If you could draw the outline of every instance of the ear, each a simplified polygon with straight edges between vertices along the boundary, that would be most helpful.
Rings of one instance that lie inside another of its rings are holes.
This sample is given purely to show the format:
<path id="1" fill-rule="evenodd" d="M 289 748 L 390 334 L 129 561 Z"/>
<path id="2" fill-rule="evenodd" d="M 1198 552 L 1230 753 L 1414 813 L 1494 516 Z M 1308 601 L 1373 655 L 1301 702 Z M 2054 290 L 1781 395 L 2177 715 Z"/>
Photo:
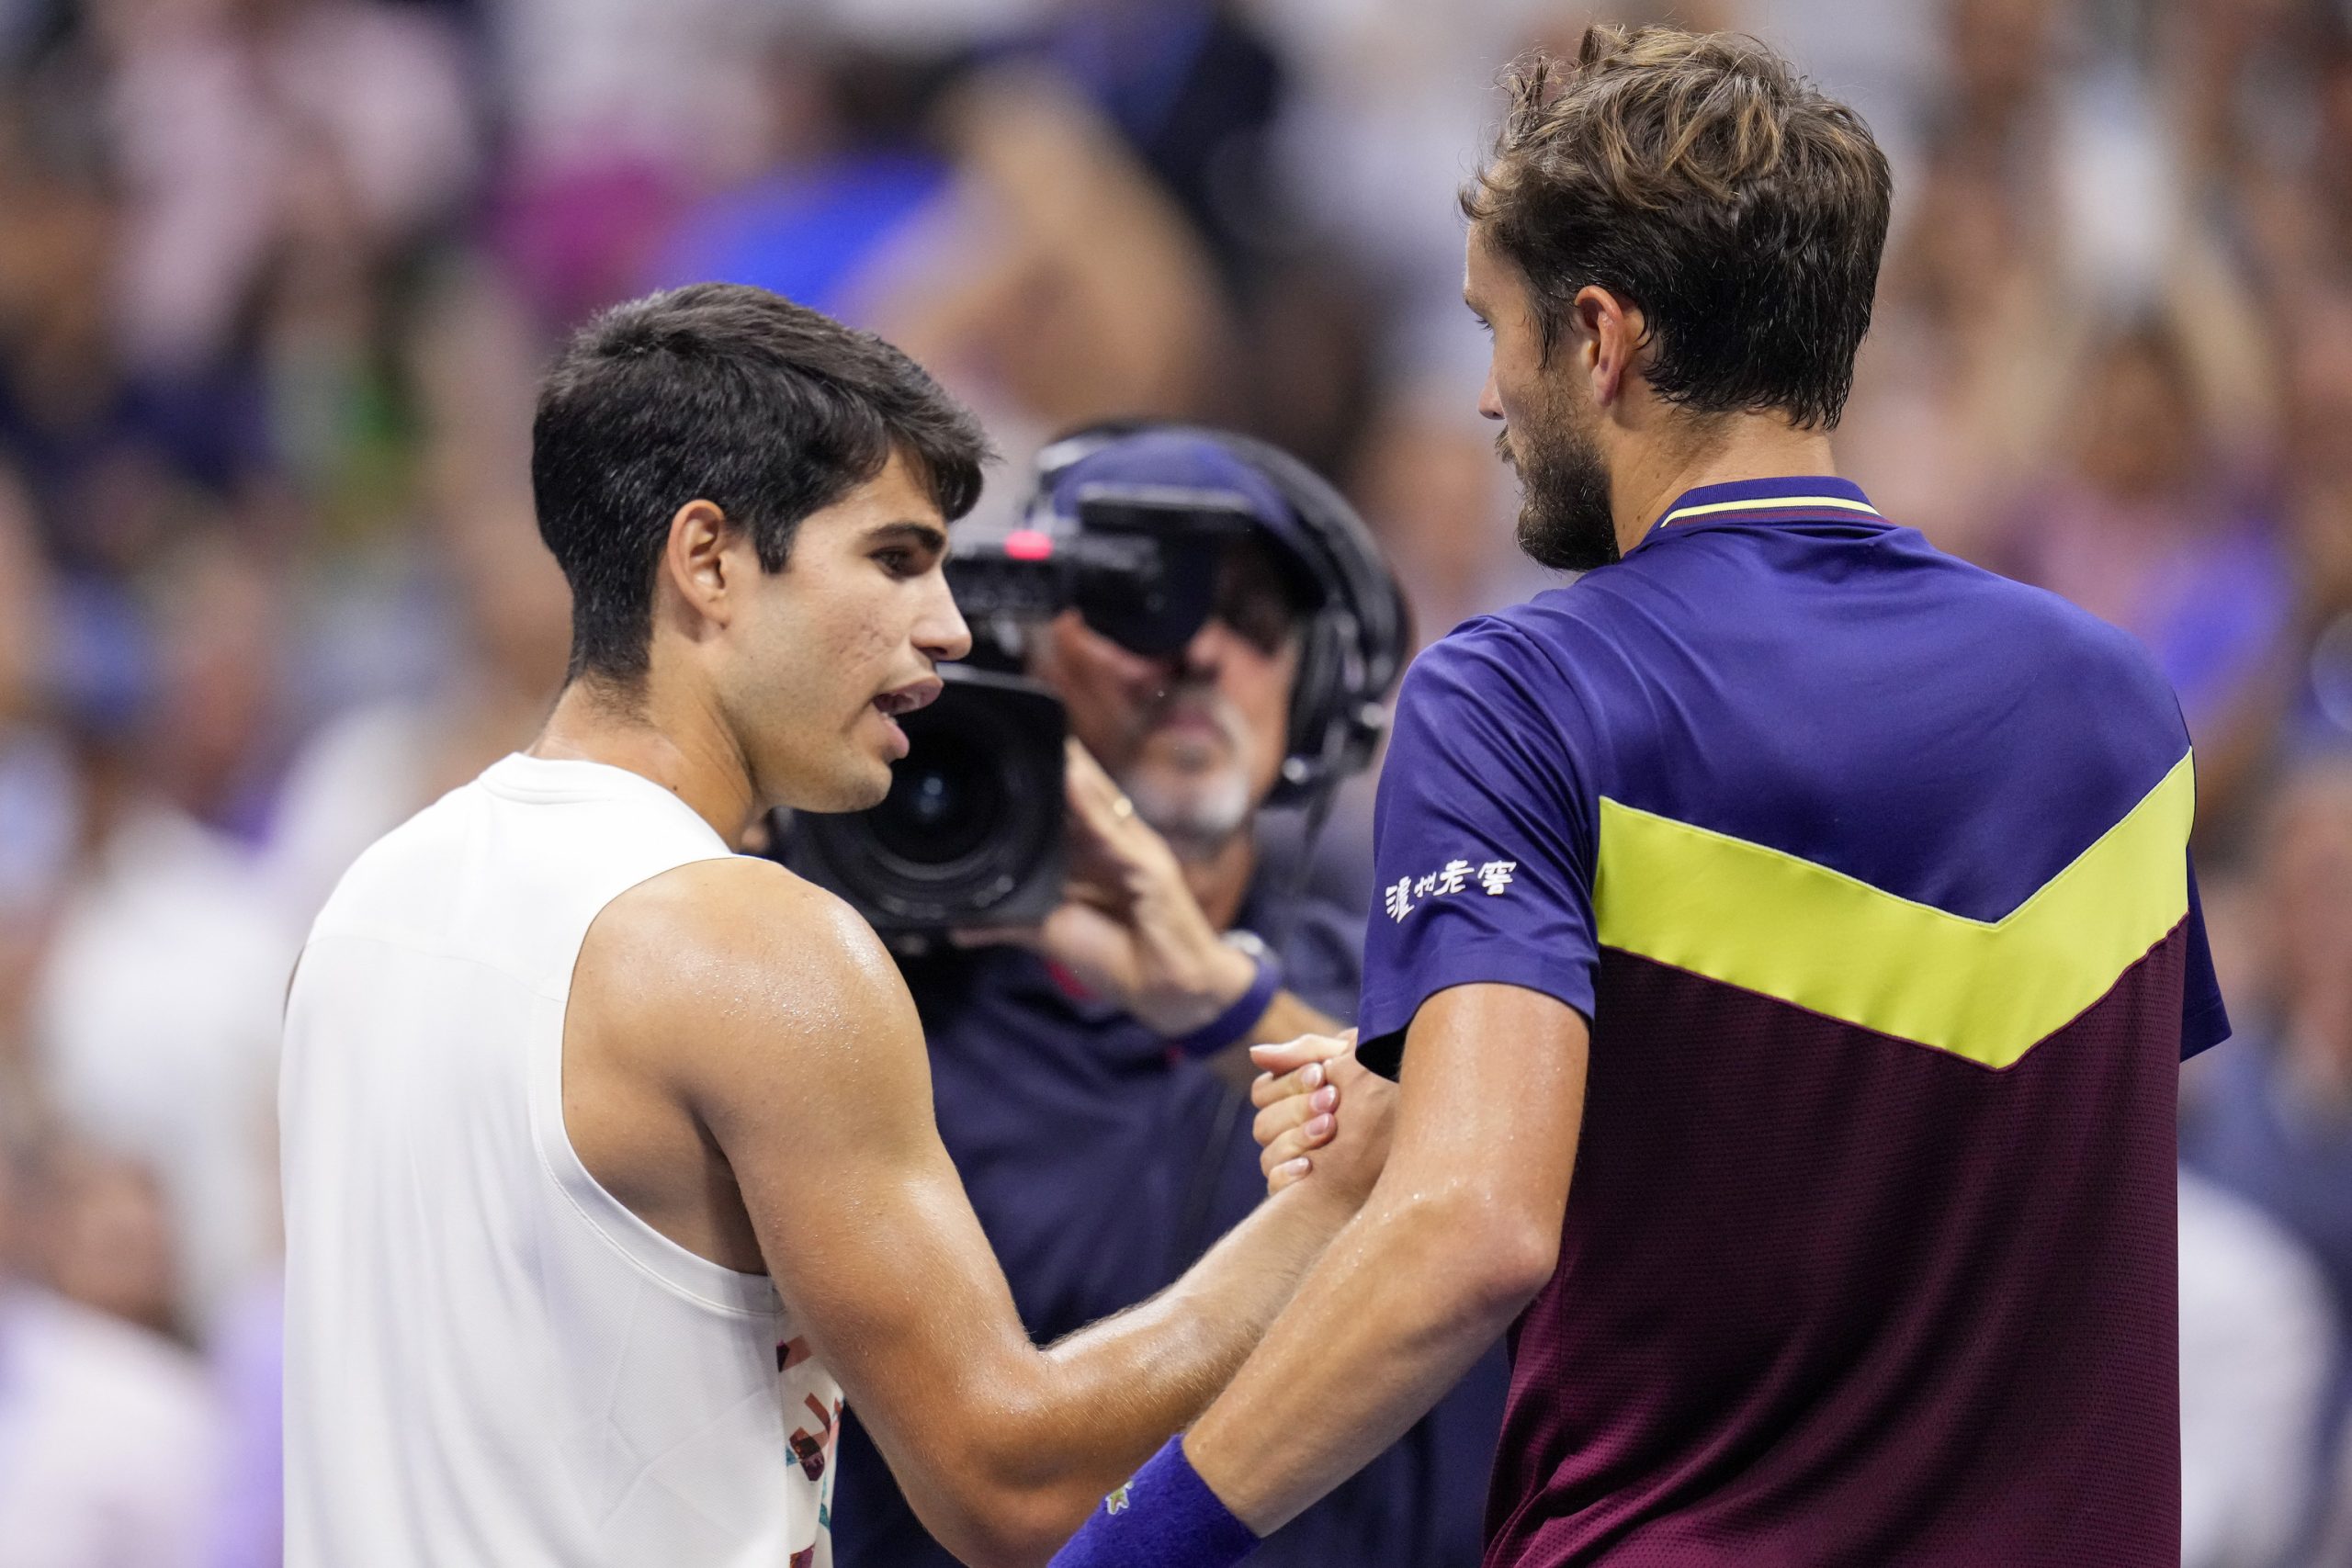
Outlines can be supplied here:
<path id="1" fill-rule="evenodd" d="M 1569 319 L 1573 367 L 1588 377 L 1596 406 L 1608 407 L 1618 399 L 1634 369 L 1645 333 L 1645 319 L 1638 306 L 1599 285 L 1580 288 L 1570 307 Z"/>
<path id="2" fill-rule="evenodd" d="M 724 513 L 713 502 L 699 498 L 684 503 L 673 514 L 661 559 L 661 571 L 669 587 L 702 619 L 723 626 L 730 617 L 729 590 L 741 567 L 729 547 L 736 542 L 736 531 L 729 527 Z"/>

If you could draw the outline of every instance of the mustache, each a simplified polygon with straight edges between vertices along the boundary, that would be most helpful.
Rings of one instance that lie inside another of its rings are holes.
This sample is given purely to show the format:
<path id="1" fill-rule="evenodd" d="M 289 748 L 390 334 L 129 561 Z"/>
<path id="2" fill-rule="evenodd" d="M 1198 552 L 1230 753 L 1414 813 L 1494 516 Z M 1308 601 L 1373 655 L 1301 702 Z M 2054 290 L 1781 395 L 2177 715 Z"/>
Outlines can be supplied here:
<path id="1" fill-rule="evenodd" d="M 1137 734 L 1148 734 L 1179 716 L 1195 716 L 1205 719 L 1220 732 L 1238 752 L 1249 745 L 1249 728 L 1240 712 L 1227 697 L 1208 682 L 1187 682 L 1170 687 L 1155 700 L 1148 704 L 1138 716 Z"/>
<path id="2" fill-rule="evenodd" d="M 1498 459 L 1515 469 L 1518 466 L 1518 460 L 1511 443 L 1510 431 L 1507 427 L 1498 433 L 1494 442 L 1494 449 Z"/>

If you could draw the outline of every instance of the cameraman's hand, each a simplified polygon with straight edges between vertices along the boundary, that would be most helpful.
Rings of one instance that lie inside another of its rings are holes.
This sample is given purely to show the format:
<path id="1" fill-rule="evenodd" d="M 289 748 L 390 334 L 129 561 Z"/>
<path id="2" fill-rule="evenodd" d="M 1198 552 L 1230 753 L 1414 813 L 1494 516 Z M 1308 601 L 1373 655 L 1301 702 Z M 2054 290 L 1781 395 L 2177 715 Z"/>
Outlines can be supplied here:
<path id="1" fill-rule="evenodd" d="M 1252 1101 L 1259 1109 L 1252 1131 L 1261 1146 L 1261 1164 L 1271 1195 L 1311 1175 L 1317 1182 L 1330 1182 L 1351 1205 L 1360 1205 L 1375 1183 L 1387 1157 L 1396 1086 L 1361 1066 L 1354 1058 L 1355 1030 L 1336 1036 L 1310 1035 L 1280 1044 L 1252 1047 L 1251 1059 L 1263 1070 L 1252 1086 Z"/>
<path id="2" fill-rule="evenodd" d="M 1174 852 L 1156 831 L 1141 820 L 1114 781 L 1078 741 L 1069 741 L 1066 788 L 1071 868 L 1063 903 L 1034 932 L 963 932 L 963 942 L 1017 941 L 1058 964 L 1091 991 L 1116 1003 L 1156 1032 L 1173 1037 L 1201 1028 L 1238 1000 L 1256 977 L 1251 960 L 1222 941 L 1193 897 Z"/>

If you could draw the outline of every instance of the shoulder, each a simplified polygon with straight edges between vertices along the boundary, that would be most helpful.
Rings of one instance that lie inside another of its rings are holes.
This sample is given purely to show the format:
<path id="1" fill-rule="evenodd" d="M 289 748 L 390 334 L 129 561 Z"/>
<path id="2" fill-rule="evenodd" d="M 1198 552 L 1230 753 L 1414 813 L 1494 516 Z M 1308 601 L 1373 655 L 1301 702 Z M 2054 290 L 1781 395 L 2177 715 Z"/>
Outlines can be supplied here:
<path id="1" fill-rule="evenodd" d="M 1425 714 L 1428 710 L 1468 701 L 1537 708 L 1544 706 L 1564 673 L 1546 639 L 1530 633 L 1521 618 L 1507 611 L 1469 619 L 1421 650 L 1408 666 L 1397 695 L 1400 721 Z"/>
<path id="2" fill-rule="evenodd" d="M 901 1137 L 929 1122 L 931 1100 L 921 1024 L 907 987 L 881 941 L 847 904 L 773 863 L 740 855 L 678 865 L 638 885 L 605 906 L 580 951 L 566 1022 L 567 1044 L 644 1097 L 686 1110 L 714 1136 L 731 1159 L 764 1158 L 827 1138 Z"/>
<path id="3" fill-rule="evenodd" d="M 1399 703 L 1444 692 L 1475 693 L 1498 703 L 1516 703 L 1564 726 L 1606 727 L 1611 712 L 1634 694 L 1653 687 L 1660 676 L 1656 659 L 1648 657 L 1661 630 L 1673 637 L 1676 625 L 1688 616 L 1695 596 L 1676 584 L 1647 556 L 1597 570 L 1521 603 L 1466 621 L 1422 651 L 1408 671 Z"/>
<path id="4" fill-rule="evenodd" d="M 2073 699 L 2110 721 L 2121 716 L 2147 719 L 2168 732 L 2181 728 L 2177 698 L 2153 654 L 2137 637 L 2053 592 L 1954 559 L 1954 591 L 1974 629 L 1975 639 L 2059 686 Z"/>
<path id="5" fill-rule="evenodd" d="M 1584 611 L 1594 597 L 1580 583 L 1464 623 L 1421 652 L 1408 671 L 1399 695 L 1393 743 L 1383 773 L 1435 766 L 1445 774 L 1476 777 L 1496 784 L 1507 778 L 1540 777 L 1574 795 L 1572 778 L 1612 751 L 1614 736 L 1639 709 L 1643 678 L 1623 645 Z"/>
<path id="6" fill-rule="evenodd" d="M 392 901 L 416 898 L 431 905 L 446 893 L 451 862 L 462 852 L 478 818 L 482 797 L 478 784 L 459 785 L 405 818 L 359 851 L 335 880 L 315 919 L 318 930 L 332 930 L 347 921 L 375 918 Z"/>
<path id="7" fill-rule="evenodd" d="M 768 860 L 740 855 L 687 863 L 655 876 L 614 898 L 595 921 L 582 956 L 582 979 L 594 968 L 600 989 L 664 1017 L 740 1021 L 763 1027 L 852 1026 L 912 1009 L 897 966 L 869 925 L 844 901 Z"/>

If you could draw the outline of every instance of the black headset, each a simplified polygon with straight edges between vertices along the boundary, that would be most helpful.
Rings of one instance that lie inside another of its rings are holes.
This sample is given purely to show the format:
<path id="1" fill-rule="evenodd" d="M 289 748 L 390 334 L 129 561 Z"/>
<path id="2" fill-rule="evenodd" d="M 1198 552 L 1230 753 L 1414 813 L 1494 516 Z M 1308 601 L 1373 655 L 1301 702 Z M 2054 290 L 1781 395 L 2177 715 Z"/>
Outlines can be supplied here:
<path id="1" fill-rule="evenodd" d="M 1085 425 L 1048 444 L 1037 456 L 1031 508 L 1046 501 L 1062 471 L 1113 442 L 1139 434 L 1170 433 L 1203 437 L 1216 443 L 1269 479 L 1302 524 L 1299 537 L 1283 542 L 1305 549 L 1306 567 L 1325 591 L 1306 626 L 1292 694 L 1286 751 L 1269 805 L 1324 805 L 1335 785 L 1367 767 L 1389 723 L 1388 703 L 1411 652 L 1411 622 L 1405 593 L 1363 521 L 1337 490 L 1296 457 L 1252 436 L 1178 422 L 1126 418 Z"/>

